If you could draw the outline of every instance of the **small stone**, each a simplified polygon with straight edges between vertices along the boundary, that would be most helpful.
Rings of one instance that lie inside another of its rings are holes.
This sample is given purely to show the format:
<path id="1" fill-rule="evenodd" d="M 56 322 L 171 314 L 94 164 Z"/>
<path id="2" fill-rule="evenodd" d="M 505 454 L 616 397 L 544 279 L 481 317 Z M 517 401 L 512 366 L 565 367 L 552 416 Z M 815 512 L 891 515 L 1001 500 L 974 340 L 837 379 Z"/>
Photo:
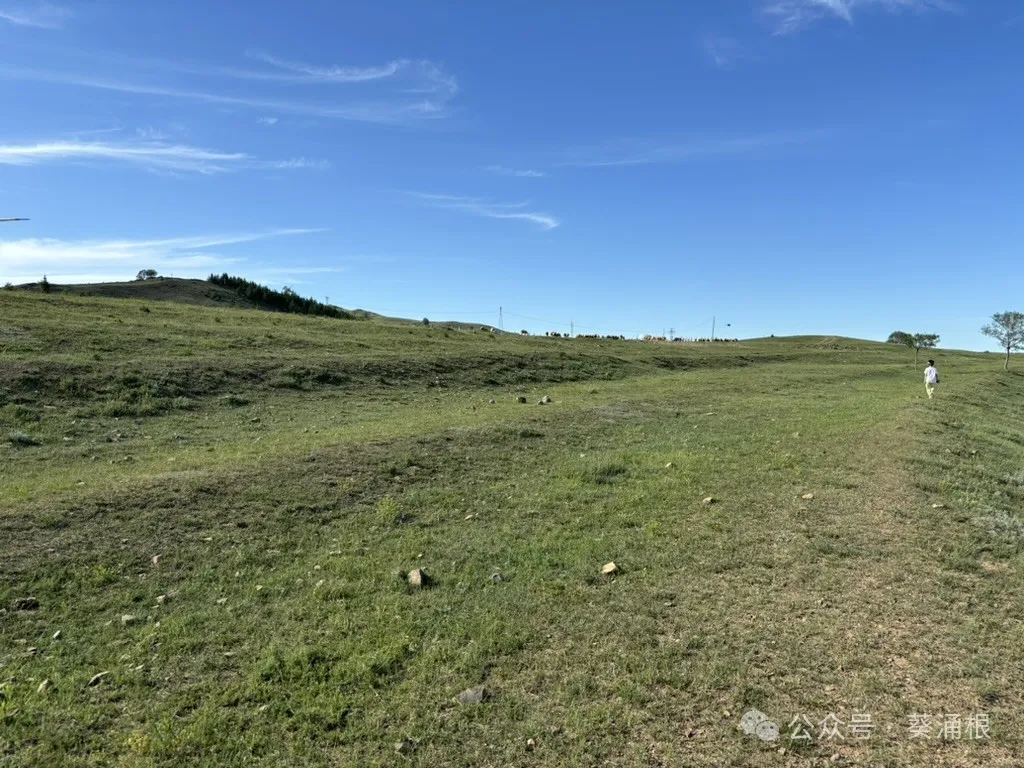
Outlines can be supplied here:
<path id="1" fill-rule="evenodd" d="M 494 405 L 492 404 L 496 404 L 496 403 L 495 399 L 489 399 L 488 403 Z"/>
<path id="2" fill-rule="evenodd" d="M 137 622 L 137 617 L 129 614 L 121 615 L 121 621 L 122 625 L 128 625 Z"/>
<path id="3" fill-rule="evenodd" d="M 89 687 L 93 687 L 97 685 L 102 682 L 104 678 L 110 674 L 110 671 L 106 671 L 95 674 L 90 680 L 88 684 Z"/>
<path id="4" fill-rule="evenodd" d="M 540 402 L 543 404 L 550 404 L 554 401 L 548 396 L 546 395 L 542 397 Z"/>
<path id="5" fill-rule="evenodd" d="M 40 684 L 37 689 L 37 694 L 41 695 L 46 694 L 50 687 L 51 687 L 51 683 L 49 679 L 44 679 Z"/>
<path id="6" fill-rule="evenodd" d="M 830 757 L 831 762 L 837 762 L 841 759 L 841 755 L 839 753 L 835 753 Z"/>
<path id="7" fill-rule="evenodd" d="M 155 555 L 151 557 L 151 562 L 153 566 L 158 566 L 161 560 L 162 555 L 157 554 L 159 555 Z"/>
<path id="8" fill-rule="evenodd" d="M 490 580 L 494 583 L 499 583 L 504 582 L 505 578 L 501 573 L 495 573 L 491 575 Z"/>
<path id="9" fill-rule="evenodd" d="M 270 705 L 268 704 L 263 704 L 256 710 L 261 713 L 266 711 L 269 709 Z"/>
<path id="10" fill-rule="evenodd" d="M 934 509 L 944 509 L 945 505 L 942 503 L 936 503 L 932 505 L 933 510 Z"/>
<path id="11" fill-rule="evenodd" d="M 526 742 L 526 747 L 527 751 L 533 751 L 536 747 L 536 741 L 532 738 L 528 738 Z"/>
<path id="12" fill-rule="evenodd" d="M 169 597 L 165 593 L 156 597 L 156 602 L 160 605 L 164 605 Z"/>
<path id="13" fill-rule="evenodd" d="M 427 584 L 428 578 L 423 569 L 414 569 L 407 574 L 406 580 L 409 585 L 416 588 L 422 588 Z"/>
<path id="14" fill-rule="evenodd" d="M 710 496 L 703 499 L 702 503 L 708 505 L 713 504 L 716 500 L 712 497 Z"/>
<path id="15" fill-rule="evenodd" d="M 458 703 L 463 704 L 480 704 L 487 698 L 488 693 L 483 685 L 477 685 L 460 693 L 457 698 Z"/>
<path id="16" fill-rule="evenodd" d="M 616 563 L 612 562 L 608 562 L 602 567 L 601 571 L 602 575 L 613 575 L 619 572 L 619 569 Z"/>
<path id="17" fill-rule="evenodd" d="M 813 493 L 806 493 L 801 496 L 801 499 L 807 501 L 812 500 L 815 498 Z"/>
<path id="18" fill-rule="evenodd" d="M 57 630 L 52 636 L 53 641 L 54 640 L 58 640 L 60 639 L 62 635 L 62 631 L 61 630 Z"/>
<path id="19" fill-rule="evenodd" d="M 258 591 L 262 591 L 264 588 L 264 586 L 259 584 L 255 586 L 255 589 L 258 593 Z"/>
<path id="20" fill-rule="evenodd" d="M 20 597 L 13 600 L 13 609 L 17 611 L 34 611 L 40 609 L 40 602 L 34 597 Z"/>
<path id="21" fill-rule="evenodd" d="M 412 739 L 404 739 L 397 743 L 394 750 L 399 754 L 406 756 L 410 755 L 415 750 L 416 744 Z"/>
<path id="22" fill-rule="evenodd" d="M 524 396 L 519 396 L 517 399 L 518 403 L 523 404 L 527 403 L 527 398 Z"/>
<path id="23" fill-rule="evenodd" d="M 228 602 L 228 598 L 224 597 L 219 599 L 215 602 L 219 605 L 224 605 Z"/>
<path id="24" fill-rule="evenodd" d="M 671 469 L 675 467 L 675 464 L 672 462 L 668 462 L 665 466 L 666 469 Z"/>

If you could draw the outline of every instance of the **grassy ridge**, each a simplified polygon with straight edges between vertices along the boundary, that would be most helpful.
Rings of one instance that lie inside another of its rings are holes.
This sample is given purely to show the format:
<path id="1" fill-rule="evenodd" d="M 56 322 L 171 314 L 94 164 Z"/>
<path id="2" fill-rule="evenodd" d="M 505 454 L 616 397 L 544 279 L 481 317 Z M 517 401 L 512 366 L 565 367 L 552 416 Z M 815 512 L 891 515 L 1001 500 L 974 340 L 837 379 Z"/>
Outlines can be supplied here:
<path id="1" fill-rule="evenodd" d="M 4 429 L 26 431 L 42 445 L 7 449 L 0 478 L 0 540 L 4 540 L 0 630 L 0 760 L 13 765 L 220 765 L 625 766 L 835 764 L 1011 765 L 1024 744 L 1020 499 L 1024 434 L 1017 428 L 1024 377 L 1004 376 L 983 356 L 944 354 L 941 399 L 929 403 L 905 353 L 880 345 L 818 337 L 703 348 L 539 339 L 304 318 L 44 297 L 0 304 L 0 334 L 17 341 L 2 351 Z M 764 744 L 737 731 L 740 714 L 753 705 L 777 719 L 871 712 L 878 732 L 867 741 Z M 909 714 L 981 712 L 993 717 L 990 741 L 913 741 L 905 733 Z M 126 415 L 113 408 L 129 375 L 148 386 L 166 382 L 152 397 L 189 402 Z M 484 683 L 492 697 L 481 705 L 456 705 L 456 693 Z M 434 579 L 428 590 L 411 590 L 398 576 L 420 566 Z M 345 377 L 304 376 L 297 387 L 278 385 L 296 367 Z M 38 611 L 12 611 L 15 597 L 37 597 Z M 606 579 L 599 568 L 612 559 L 622 572 Z"/>

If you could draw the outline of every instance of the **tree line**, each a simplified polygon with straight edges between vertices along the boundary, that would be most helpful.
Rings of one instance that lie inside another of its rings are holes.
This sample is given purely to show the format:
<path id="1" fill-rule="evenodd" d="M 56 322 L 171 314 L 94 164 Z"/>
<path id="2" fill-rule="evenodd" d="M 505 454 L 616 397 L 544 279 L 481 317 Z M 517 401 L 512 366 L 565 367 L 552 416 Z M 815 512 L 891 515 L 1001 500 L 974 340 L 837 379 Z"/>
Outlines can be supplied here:
<path id="1" fill-rule="evenodd" d="M 353 319 L 352 314 L 336 307 L 325 304 L 311 298 L 305 298 L 287 286 L 279 291 L 249 280 L 224 273 L 220 275 L 211 274 L 207 282 L 235 291 L 241 296 L 266 307 L 283 312 L 347 319 Z"/>

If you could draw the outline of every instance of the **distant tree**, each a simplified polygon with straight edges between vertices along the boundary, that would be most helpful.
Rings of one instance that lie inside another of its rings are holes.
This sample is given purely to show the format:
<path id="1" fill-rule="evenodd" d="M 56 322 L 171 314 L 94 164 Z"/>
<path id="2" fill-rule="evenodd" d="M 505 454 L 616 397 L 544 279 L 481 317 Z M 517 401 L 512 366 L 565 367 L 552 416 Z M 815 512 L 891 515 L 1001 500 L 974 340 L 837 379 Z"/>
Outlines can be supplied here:
<path id="1" fill-rule="evenodd" d="M 994 338 L 1005 351 L 1004 370 L 1008 370 L 1011 352 L 1017 350 L 1024 349 L 1024 313 L 1012 311 L 993 314 L 991 323 L 986 325 L 980 330 L 984 335 Z"/>
<path id="2" fill-rule="evenodd" d="M 425 326 L 429 326 L 430 324 L 430 322 L 428 318 L 424 317 L 422 321 L 422 324 Z"/>
<path id="3" fill-rule="evenodd" d="M 893 331 L 887 339 L 887 343 L 905 346 L 912 347 L 912 334 L 901 331 Z"/>
<path id="4" fill-rule="evenodd" d="M 940 340 L 939 334 L 914 334 L 915 363 L 917 365 L 919 350 L 935 348 Z"/>
<path id="5" fill-rule="evenodd" d="M 10 282 L 6 282 L 4 286 L 4 290 L 8 290 L 9 291 L 14 289 L 14 284 Z"/>
<path id="6" fill-rule="evenodd" d="M 914 350 L 915 354 L 915 367 L 918 363 L 918 358 L 920 350 L 936 347 L 940 339 L 939 334 L 912 334 L 901 331 L 895 331 L 887 338 L 887 343 L 898 344 Z"/>
<path id="7" fill-rule="evenodd" d="M 48 294 L 51 290 L 51 286 L 45 274 L 40 283 L 40 289 L 42 293 Z"/>
<path id="8" fill-rule="evenodd" d="M 140 271 L 139 271 L 136 277 L 136 281 L 142 281 L 154 279 L 159 276 L 157 271 L 153 269 L 145 269 Z"/>

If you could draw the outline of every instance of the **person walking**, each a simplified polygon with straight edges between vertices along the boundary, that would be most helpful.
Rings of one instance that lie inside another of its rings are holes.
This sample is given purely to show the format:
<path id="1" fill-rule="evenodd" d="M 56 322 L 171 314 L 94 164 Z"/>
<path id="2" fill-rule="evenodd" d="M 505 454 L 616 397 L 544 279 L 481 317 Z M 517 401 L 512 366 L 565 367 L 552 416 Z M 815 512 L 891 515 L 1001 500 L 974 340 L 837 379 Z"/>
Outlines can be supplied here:
<path id="1" fill-rule="evenodd" d="M 926 392 L 929 399 L 933 399 L 935 389 L 939 382 L 939 374 L 934 360 L 928 360 L 928 367 L 924 370 Z"/>

